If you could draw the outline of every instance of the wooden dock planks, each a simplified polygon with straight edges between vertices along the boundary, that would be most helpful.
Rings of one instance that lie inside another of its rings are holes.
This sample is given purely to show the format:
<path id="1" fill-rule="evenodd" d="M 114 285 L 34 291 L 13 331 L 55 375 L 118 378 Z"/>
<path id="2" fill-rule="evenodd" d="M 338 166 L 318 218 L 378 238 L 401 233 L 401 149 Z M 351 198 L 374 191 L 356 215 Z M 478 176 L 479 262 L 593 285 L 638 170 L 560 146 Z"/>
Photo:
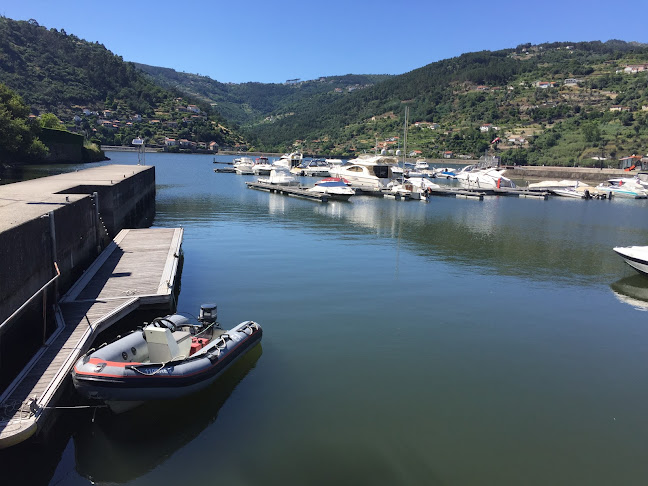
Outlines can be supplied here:
<path id="1" fill-rule="evenodd" d="M 305 189 L 292 186 L 283 186 L 275 184 L 270 184 L 258 182 L 246 182 L 247 187 L 253 189 L 261 190 L 269 192 L 273 192 L 290 196 L 298 197 L 323 202 L 328 202 L 329 198 L 326 194 L 311 192 Z"/>
<path id="2" fill-rule="evenodd" d="M 59 327 L 55 333 L 27 365 L 23 371 L 0 397 L 0 408 L 5 410 L 4 416 L 0 416 L 0 448 L 10 446 L 27 438 L 35 432 L 39 421 L 45 420 L 47 410 L 54 404 L 58 390 L 75 362 L 89 347 L 97 334 L 141 305 L 146 304 L 162 304 L 170 308 L 183 235 L 182 228 L 157 228 L 153 229 L 122 230 L 119 234 L 61 300 L 57 320 Z"/>

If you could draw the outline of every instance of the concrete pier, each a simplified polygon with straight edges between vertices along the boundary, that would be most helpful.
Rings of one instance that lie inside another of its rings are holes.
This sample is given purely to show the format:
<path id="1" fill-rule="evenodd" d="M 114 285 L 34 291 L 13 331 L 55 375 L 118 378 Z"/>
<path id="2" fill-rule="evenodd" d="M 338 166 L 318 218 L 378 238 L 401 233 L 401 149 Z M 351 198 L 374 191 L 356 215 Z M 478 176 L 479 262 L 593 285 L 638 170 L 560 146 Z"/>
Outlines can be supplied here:
<path id="1" fill-rule="evenodd" d="M 99 254 L 123 228 L 148 227 L 151 223 L 155 213 L 155 168 L 150 166 L 124 165 L 109 165 L 48 177 L 0 186 L 0 393 L 55 329 L 54 309 L 53 305 L 57 298 L 67 291 Z"/>
<path id="2" fill-rule="evenodd" d="M 66 294 L 57 306 L 57 329 L 0 397 L 0 449 L 14 445 L 30 437 L 41 429 L 62 390 L 62 386 L 75 362 L 89 349 L 97 335 L 138 307 L 155 305 L 169 311 L 173 308 L 173 293 L 176 281 L 183 232 L 182 228 L 123 229 Z"/>

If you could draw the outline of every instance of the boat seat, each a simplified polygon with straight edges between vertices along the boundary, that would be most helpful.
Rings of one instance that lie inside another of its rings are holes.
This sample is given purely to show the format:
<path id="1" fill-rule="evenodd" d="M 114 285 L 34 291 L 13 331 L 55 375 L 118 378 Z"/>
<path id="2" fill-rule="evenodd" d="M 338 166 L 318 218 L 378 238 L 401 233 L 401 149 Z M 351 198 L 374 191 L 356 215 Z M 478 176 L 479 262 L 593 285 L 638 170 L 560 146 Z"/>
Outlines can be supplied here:
<path id="1" fill-rule="evenodd" d="M 188 357 L 190 352 L 191 342 L 190 333 L 185 331 L 175 331 L 173 334 L 168 328 L 152 327 L 153 326 L 144 328 L 145 337 L 147 342 L 149 353 L 149 358 L 151 362 L 162 363 L 170 361 L 175 358 L 184 357 Z"/>
<path id="2" fill-rule="evenodd" d="M 192 341 L 191 337 L 192 337 L 191 333 L 187 331 L 176 331 L 172 333 L 173 338 L 177 343 L 179 348 L 180 356 L 188 357 L 190 354 L 191 345 Z"/>

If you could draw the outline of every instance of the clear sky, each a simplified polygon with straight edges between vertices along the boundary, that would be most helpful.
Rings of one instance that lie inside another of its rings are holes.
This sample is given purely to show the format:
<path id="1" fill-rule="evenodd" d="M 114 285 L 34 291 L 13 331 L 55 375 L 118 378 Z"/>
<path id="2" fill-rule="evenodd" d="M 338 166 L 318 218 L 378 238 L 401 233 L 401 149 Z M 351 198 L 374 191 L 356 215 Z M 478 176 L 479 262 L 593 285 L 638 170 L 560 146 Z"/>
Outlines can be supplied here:
<path id="1" fill-rule="evenodd" d="M 648 30 L 644 27 L 648 14 L 648 0 L 579 0 L 514 2 L 463 0 L 328 0 L 324 2 L 287 0 L 174 1 L 164 0 L 101 1 L 1 0 L 0 14 L 15 20 L 35 19 L 40 25 L 61 30 L 92 42 L 97 41 L 125 60 L 205 75 L 222 82 L 248 82 L 281 83 L 288 79 L 313 79 L 323 76 L 352 74 L 402 74 L 435 61 L 474 51 L 510 48 L 528 42 L 535 44 L 558 41 L 569 42 L 616 39 L 648 43 Z"/>

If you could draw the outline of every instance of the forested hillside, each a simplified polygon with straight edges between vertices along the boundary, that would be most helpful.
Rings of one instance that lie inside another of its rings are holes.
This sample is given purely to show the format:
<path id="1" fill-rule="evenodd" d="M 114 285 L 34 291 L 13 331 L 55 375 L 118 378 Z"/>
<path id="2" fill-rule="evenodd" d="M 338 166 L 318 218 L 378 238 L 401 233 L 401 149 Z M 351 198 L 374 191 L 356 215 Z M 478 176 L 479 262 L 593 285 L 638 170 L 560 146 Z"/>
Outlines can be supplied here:
<path id="1" fill-rule="evenodd" d="M 247 135 L 254 145 L 274 149 L 298 141 L 308 151 L 345 155 L 373 149 L 378 138 L 379 145 L 388 148 L 397 146 L 403 130 L 404 105 L 410 106 L 411 122 L 408 148 L 423 156 L 438 157 L 452 151 L 452 156 L 478 157 L 485 149 L 495 150 L 511 162 L 541 164 L 570 164 L 587 163 L 595 156 L 617 158 L 636 153 L 645 154 L 648 147 L 648 47 L 614 40 L 609 42 L 560 43 L 537 46 L 525 45 L 509 50 L 471 53 L 434 63 L 406 74 L 388 79 L 370 88 L 350 94 L 329 105 L 313 104 L 292 116 L 278 117 L 271 123 L 261 122 L 247 129 Z"/>
<path id="2" fill-rule="evenodd" d="M 213 105 L 227 120 L 239 124 L 252 124 L 267 117 L 302 111 L 302 106 L 309 106 L 322 103 L 329 104 L 342 96 L 342 94 L 368 88 L 379 82 L 392 77 L 387 75 L 352 75 L 323 77 L 316 80 L 301 81 L 295 80 L 281 84 L 272 84 L 252 82 L 239 84 L 219 82 L 208 77 L 197 74 L 181 73 L 171 69 L 135 63 L 137 67 L 146 73 L 159 85 L 184 92 Z"/>
<path id="3" fill-rule="evenodd" d="M 19 93 L 34 115 L 53 112 L 70 130 L 80 132 L 105 144 L 128 144 L 135 137 L 142 136 L 152 144 L 164 144 L 166 138 L 184 138 L 190 142 L 207 144 L 213 140 L 223 145 L 236 143 L 241 140 L 227 128 L 222 118 L 211 107 L 177 91 L 161 87 L 152 82 L 130 63 L 125 62 L 102 45 L 85 41 L 62 30 L 42 28 L 34 19 L 27 22 L 0 17 L 0 82 Z M 191 105 L 196 105 L 195 109 L 187 109 Z"/>
<path id="4" fill-rule="evenodd" d="M 497 152 L 508 163 L 587 165 L 598 159 L 612 160 L 648 152 L 648 46 L 620 41 L 522 45 L 507 50 L 475 52 L 440 61 L 398 76 L 372 75 L 331 76 L 309 81 L 291 80 L 281 84 L 246 83 L 240 84 L 223 83 L 195 74 L 180 73 L 170 69 L 127 63 L 98 44 L 89 43 L 63 31 L 41 27 L 36 21 L 20 22 L 0 17 L 0 81 L 20 94 L 35 116 L 54 112 L 66 127 L 102 144 L 129 144 L 134 137 L 144 137 L 149 145 L 165 146 L 169 150 L 205 150 L 214 145 L 278 152 L 298 149 L 311 154 L 347 156 L 380 148 L 395 150 L 402 144 L 404 106 L 410 106 L 408 151 L 414 156 L 465 158 L 477 157 L 485 151 Z"/>

